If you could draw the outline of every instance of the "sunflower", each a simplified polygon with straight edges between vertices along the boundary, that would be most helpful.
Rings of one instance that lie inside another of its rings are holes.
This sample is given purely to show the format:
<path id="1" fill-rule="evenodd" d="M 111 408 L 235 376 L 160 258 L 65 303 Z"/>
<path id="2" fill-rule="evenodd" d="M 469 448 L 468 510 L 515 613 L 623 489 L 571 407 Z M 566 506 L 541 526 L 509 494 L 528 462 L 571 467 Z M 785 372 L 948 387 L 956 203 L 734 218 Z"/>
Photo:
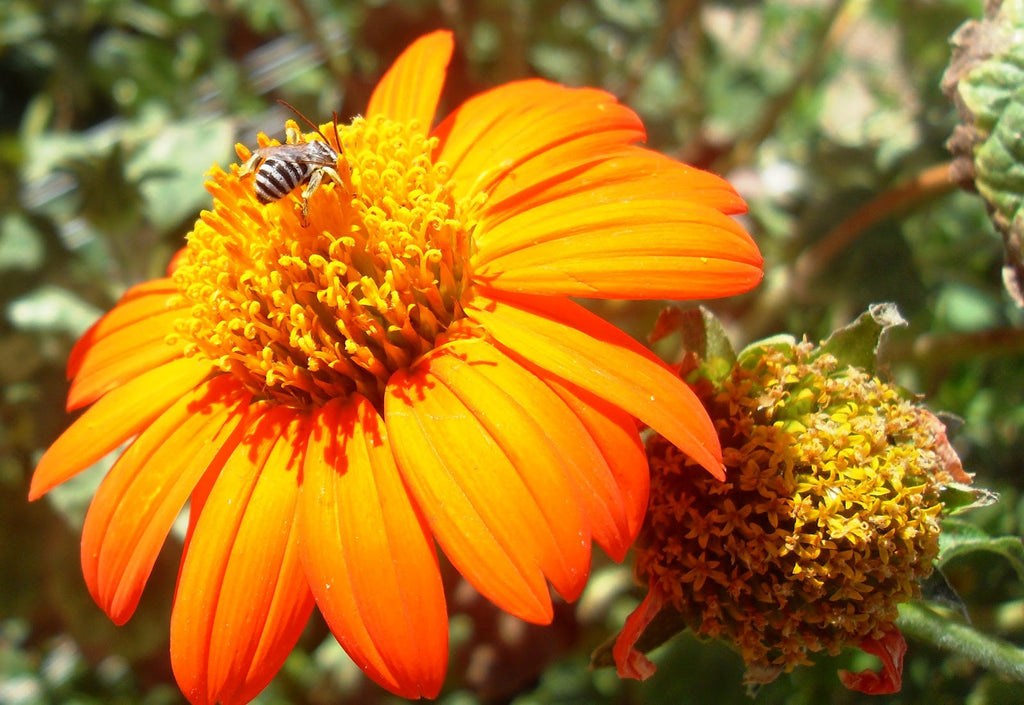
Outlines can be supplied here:
<path id="1" fill-rule="evenodd" d="M 352 659 L 378 683 L 402 697 L 436 696 L 447 666 L 447 613 L 435 544 L 473 586 L 502 609 L 527 621 L 546 624 L 552 617 L 551 587 L 566 601 L 578 597 L 587 579 L 592 541 L 620 561 L 639 531 L 650 481 L 636 420 L 653 428 L 714 475 L 722 475 L 721 451 L 713 425 L 693 392 L 643 347 L 569 298 L 682 299 L 726 296 L 752 289 L 763 275 L 759 249 L 731 217 L 746 207 L 726 181 L 635 145 L 645 136 L 638 117 L 605 92 L 531 80 L 513 82 L 471 98 L 430 131 L 453 46 L 451 34 L 440 30 L 409 46 L 376 87 L 364 117 L 302 136 L 302 140 L 328 139 L 339 154 L 336 171 L 304 200 L 301 188 L 265 205 L 256 198 L 251 175 L 237 166 L 209 173 L 213 210 L 202 213 L 167 277 L 136 286 L 77 343 L 69 360 L 69 409 L 86 409 L 39 461 L 30 490 L 33 500 L 131 440 L 99 487 L 84 523 L 81 555 L 86 582 L 94 599 L 118 625 L 131 617 L 171 524 L 187 504 L 189 521 L 170 626 L 171 661 L 179 685 L 192 703 L 241 703 L 252 699 L 276 674 L 316 607 Z"/>

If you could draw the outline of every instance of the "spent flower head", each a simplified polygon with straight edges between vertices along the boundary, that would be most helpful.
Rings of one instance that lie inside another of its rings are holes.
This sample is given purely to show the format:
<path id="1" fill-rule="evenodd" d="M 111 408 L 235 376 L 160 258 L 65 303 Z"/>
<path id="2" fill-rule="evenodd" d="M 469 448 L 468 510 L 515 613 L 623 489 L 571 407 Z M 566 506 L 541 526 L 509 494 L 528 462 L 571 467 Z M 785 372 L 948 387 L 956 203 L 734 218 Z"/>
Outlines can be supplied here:
<path id="1" fill-rule="evenodd" d="M 721 476 L 721 454 L 714 427 L 692 391 L 650 353 L 570 297 L 679 299 L 724 296 L 751 289 L 761 279 L 761 256 L 749 236 L 730 216 L 746 206 L 726 181 L 635 145 L 645 134 L 637 116 L 604 91 L 568 88 L 537 79 L 513 82 L 472 98 L 431 129 L 454 42 L 443 30 L 416 40 L 382 78 L 362 119 L 304 135 L 290 122 L 286 147 L 260 135 L 256 154 L 239 146 L 240 166 L 211 170 L 212 210 L 202 213 L 168 277 L 136 286 L 76 344 L 69 363 L 69 409 L 88 408 L 40 459 L 30 496 L 39 496 L 133 438 L 96 493 L 83 528 L 82 563 L 89 591 L 117 624 L 130 618 L 174 520 L 188 502 L 189 525 L 171 620 L 171 661 L 179 684 L 191 703 L 243 703 L 254 697 L 278 671 L 316 607 L 354 661 L 383 686 L 405 697 L 436 696 L 447 665 L 447 612 L 435 544 L 478 591 L 512 615 L 540 624 L 552 620 L 551 588 L 570 601 L 586 584 L 593 542 L 620 561 L 640 529 L 650 481 L 635 418 L 664 434 L 711 472 Z M 331 146 L 303 147 L 324 138 Z"/>
<path id="2" fill-rule="evenodd" d="M 938 418 L 902 390 L 806 342 L 779 341 L 750 348 L 723 379 L 696 381 L 698 393 L 717 426 L 727 473 L 724 483 L 692 471 L 693 460 L 656 433 L 647 444 L 652 476 L 649 512 L 637 543 L 635 574 L 650 592 L 616 646 L 621 673 L 642 677 L 651 667 L 631 646 L 643 624 L 662 608 L 673 608 L 698 635 L 725 639 L 736 647 L 747 665 L 747 683 L 764 683 L 809 661 L 813 652 L 835 653 L 854 645 L 883 657 L 887 672 L 842 675 L 848 686 L 877 693 L 898 688 L 903 642 L 894 626 L 899 604 L 920 595 L 919 581 L 931 574 L 938 551 L 943 487 L 968 480 Z"/>

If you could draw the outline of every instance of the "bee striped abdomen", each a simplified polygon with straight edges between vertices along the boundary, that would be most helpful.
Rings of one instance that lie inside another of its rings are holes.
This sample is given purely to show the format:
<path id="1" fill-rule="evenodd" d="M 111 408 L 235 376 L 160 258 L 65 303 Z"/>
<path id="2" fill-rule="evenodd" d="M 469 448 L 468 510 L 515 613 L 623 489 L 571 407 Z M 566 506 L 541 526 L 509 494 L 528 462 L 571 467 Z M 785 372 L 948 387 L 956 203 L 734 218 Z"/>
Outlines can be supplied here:
<path id="1" fill-rule="evenodd" d="M 238 171 L 239 178 L 254 174 L 253 191 L 258 202 L 265 205 L 281 200 L 299 186 L 306 186 L 301 195 L 301 216 L 303 226 L 308 224 L 309 199 L 319 187 L 326 177 L 344 189 L 344 182 L 336 170 L 341 154 L 328 142 L 326 137 L 317 130 L 324 141 L 305 141 L 294 125 L 287 128 L 287 142 L 283 144 L 262 146 L 251 152 Z M 340 145 L 340 138 L 335 115 L 335 132 Z"/>
<path id="2" fill-rule="evenodd" d="M 298 186 L 308 182 L 312 174 L 320 166 L 315 163 L 268 158 L 262 164 L 256 174 L 254 185 L 255 194 L 260 203 L 267 204 L 281 199 Z"/>

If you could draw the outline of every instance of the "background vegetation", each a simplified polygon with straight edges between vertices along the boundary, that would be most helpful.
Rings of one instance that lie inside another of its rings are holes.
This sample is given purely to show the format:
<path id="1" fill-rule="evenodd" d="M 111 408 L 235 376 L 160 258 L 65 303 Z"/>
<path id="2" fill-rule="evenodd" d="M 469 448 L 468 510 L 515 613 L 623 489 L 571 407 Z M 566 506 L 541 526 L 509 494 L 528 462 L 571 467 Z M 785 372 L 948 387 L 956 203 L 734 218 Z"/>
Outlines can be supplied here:
<path id="1" fill-rule="evenodd" d="M 664 0 L 361 0 L 4 0 L 0 13 L 0 703 L 181 703 L 167 656 L 168 619 L 180 545 L 169 541 L 138 612 L 128 626 L 116 629 L 90 601 L 78 568 L 78 532 L 87 502 L 105 467 L 96 468 L 31 506 L 25 499 L 33 462 L 66 425 L 64 363 L 73 340 L 131 284 L 159 275 L 208 200 L 202 174 L 214 163 L 231 163 L 235 141 L 252 144 L 257 130 L 279 135 L 286 114 L 274 101 L 282 97 L 317 119 L 360 113 L 379 75 L 410 40 L 441 25 L 455 29 L 458 44 L 444 99 L 448 108 L 489 85 L 529 76 L 608 89 L 643 116 L 651 147 L 729 177 L 751 204 L 745 222 L 766 254 L 766 281 L 750 296 L 712 304 L 738 345 L 780 331 L 821 339 L 875 302 L 894 301 L 911 324 L 897 335 L 893 373 L 902 384 L 965 420 L 956 444 L 976 482 L 1001 494 L 1000 502 L 966 517 L 982 535 L 1019 537 L 1024 529 L 1024 317 L 1002 284 L 1003 245 L 979 196 L 952 187 L 945 143 L 959 119 L 939 84 L 950 57 L 949 37 L 964 20 L 982 15 L 982 0 Z M 620 682 L 611 671 L 587 671 L 589 652 L 617 629 L 636 601 L 628 569 L 597 562 L 591 586 L 579 605 L 563 608 L 553 626 L 541 631 L 495 614 L 453 580 L 453 661 L 442 703 L 745 703 L 741 661 L 728 648 L 683 637 L 656 653 L 659 674 L 643 684 Z M 902 694 L 871 698 L 842 690 L 835 668 L 865 668 L 871 660 L 852 652 L 797 671 L 762 689 L 757 703 L 908 703 L 992 705 L 1024 702 L 1020 685 L 969 658 L 911 638 Z M 977 631 L 1024 645 L 1024 590 L 1018 537 L 998 551 L 966 552 L 944 566 Z M 393 702 L 362 678 L 321 623 L 314 619 L 285 668 L 258 703 Z M 600 304 L 598 311 L 641 339 L 648 334 L 662 303 Z"/>

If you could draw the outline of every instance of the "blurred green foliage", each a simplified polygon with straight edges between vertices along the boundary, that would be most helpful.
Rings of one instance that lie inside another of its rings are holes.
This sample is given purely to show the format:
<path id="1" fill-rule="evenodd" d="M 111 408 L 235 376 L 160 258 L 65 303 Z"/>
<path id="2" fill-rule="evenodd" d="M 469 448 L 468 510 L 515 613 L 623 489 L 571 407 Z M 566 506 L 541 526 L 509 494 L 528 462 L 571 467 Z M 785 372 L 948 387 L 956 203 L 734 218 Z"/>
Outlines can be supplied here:
<path id="1" fill-rule="evenodd" d="M 728 176 L 751 204 L 744 220 L 766 254 L 766 281 L 751 295 L 711 304 L 737 345 L 780 331 L 822 339 L 877 301 L 894 301 L 911 325 L 893 335 L 894 374 L 904 385 L 965 420 L 957 442 L 967 469 L 1002 500 L 965 518 L 983 535 L 1019 537 L 1024 529 L 1024 319 L 1001 285 L 1002 245 L 978 196 L 953 190 L 940 178 L 950 157 L 944 146 L 958 113 L 938 86 L 950 54 L 948 38 L 962 21 L 982 15 L 982 0 L 594 0 L 438 0 L 289 0 L 5 0 L 0 6 L 0 536 L 0 704 L 73 703 L 180 703 L 167 658 L 167 624 L 179 546 L 170 541 L 134 620 L 116 629 L 90 601 L 78 572 L 77 528 L 102 467 L 29 506 L 25 500 L 30 473 L 41 452 L 66 425 L 64 363 L 74 339 L 130 285 L 160 274 L 208 200 L 201 175 L 214 163 L 231 163 L 234 142 L 254 143 L 257 130 L 279 135 L 286 114 L 274 101 L 282 97 L 313 117 L 359 114 L 380 74 L 411 39 L 442 25 L 455 30 L 458 47 L 444 96 L 448 107 L 491 85 L 528 76 L 606 88 L 640 113 L 648 129 L 648 146 Z M 721 645 L 679 639 L 655 653 L 660 672 L 646 683 L 620 682 L 611 671 L 587 671 L 588 652 L 618 628 L 635 603 L 627 568 L 599 564 L 585 598 L 547 630 L 528 631 L 503 646 L 503 660 L 486 668 L 486 655 L 500 632 L 484 605 L 453 605 L 453 665 L 442 703 L 745 703 L 741 661 Z M 321 622 L 314 621 L 261 703 L 392 702 L 349 662 Z M 1020 687 L 961 656 L 912 640 L 902 693 L 869 702 L 992 705 L 1021 702 Z M 1020 644 L 1024 641 L 1024 593 L 1016 560 L 970 551 L 943 566 L 978 630 Z M 760 704 L 860 703 L 868 698 L 842 690 L 834 670 L 871 666 L 862 654 L 845 653 L 779 679 L 759 693 Z M 640 338 L 650 332 L 661 304 L 601 302 L 594 309 Z M 520 678 L 501 680 L 496 674 L 515 662 Z"/>

